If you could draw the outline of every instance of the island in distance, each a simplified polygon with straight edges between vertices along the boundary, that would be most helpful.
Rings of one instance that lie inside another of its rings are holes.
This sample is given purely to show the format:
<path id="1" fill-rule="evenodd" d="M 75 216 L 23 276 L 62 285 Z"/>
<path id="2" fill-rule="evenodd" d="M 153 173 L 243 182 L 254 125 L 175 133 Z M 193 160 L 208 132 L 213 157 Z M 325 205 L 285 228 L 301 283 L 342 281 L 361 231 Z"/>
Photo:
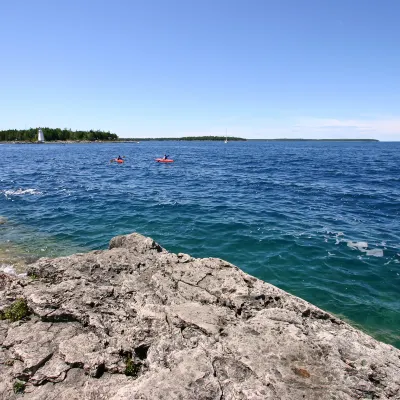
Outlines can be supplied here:
<path id="1" fill-rule="evenodd" d="M 227 142 L 238 141 L 322 141 L 334 142 L 341 141 L 351 142 L 355 141 L 360 142 L 377 142 L 380 140 L 374 139 L 313 139 L 291 138 L 259 139 L 249 139 L 232 136 L 195 136 L 173 137 L 143 138 L 138 137 L 134 138 L 121 138 L 115 133 L 109 131 L 93 130 L 85 131 L 81 130 L 73 131 L 71 129 L 49 128 L 32 128 L 21 130 L 14 129 L 10 130 L 0 130 L 0 142 L 13 143 L 38 143 L 38 133 L 39 129 L 43 132 L 45 142 L 104 142 L 112 143 L 150 141 L 223 141 Z"/>

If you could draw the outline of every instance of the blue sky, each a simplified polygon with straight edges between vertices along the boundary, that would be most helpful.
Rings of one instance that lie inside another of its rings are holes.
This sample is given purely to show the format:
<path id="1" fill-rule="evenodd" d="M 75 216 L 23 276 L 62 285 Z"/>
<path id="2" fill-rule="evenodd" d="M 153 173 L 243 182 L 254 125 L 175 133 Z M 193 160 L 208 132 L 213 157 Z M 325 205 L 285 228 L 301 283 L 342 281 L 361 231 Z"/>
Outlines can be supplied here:
<path id="1" fill-rule="evenodd" d="M 46 126 L 76 129 L 102 129 L 117 133 L 121 137 L 147 137 L 224 134 L 226 128 L 230 135 L 252 138 L 376 138 L 382 140 L 400 140 L 400 0 L 390 0 L 113 0 L 48 0 L 3 0 L 0 4 L 0 129 Z"/>

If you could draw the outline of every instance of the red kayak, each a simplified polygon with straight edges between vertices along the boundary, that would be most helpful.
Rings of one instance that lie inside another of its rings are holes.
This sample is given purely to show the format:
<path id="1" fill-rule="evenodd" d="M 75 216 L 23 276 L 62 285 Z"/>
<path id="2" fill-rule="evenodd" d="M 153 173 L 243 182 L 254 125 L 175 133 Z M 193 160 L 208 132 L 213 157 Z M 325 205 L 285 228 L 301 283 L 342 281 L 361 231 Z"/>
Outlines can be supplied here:
<path id="1" fill-rule="evenodd" d="M 171 163 L 175 161 L 171 159 L 156 158 L 158 159 L 155 159 L 156 162 L 165 163 Z"/>

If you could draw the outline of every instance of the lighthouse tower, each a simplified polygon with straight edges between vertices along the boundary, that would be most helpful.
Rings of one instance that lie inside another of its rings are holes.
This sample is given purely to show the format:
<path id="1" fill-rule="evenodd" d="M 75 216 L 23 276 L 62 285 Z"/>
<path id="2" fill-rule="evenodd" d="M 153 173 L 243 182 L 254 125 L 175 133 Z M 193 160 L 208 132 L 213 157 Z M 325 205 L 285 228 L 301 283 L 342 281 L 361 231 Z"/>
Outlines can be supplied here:
<path id="1" fill-rule="evenodd" d="M 44 135 L 41 129 L 39 129 L 38 132 L 38 142 L 43 143 L 44 141 Z"/>

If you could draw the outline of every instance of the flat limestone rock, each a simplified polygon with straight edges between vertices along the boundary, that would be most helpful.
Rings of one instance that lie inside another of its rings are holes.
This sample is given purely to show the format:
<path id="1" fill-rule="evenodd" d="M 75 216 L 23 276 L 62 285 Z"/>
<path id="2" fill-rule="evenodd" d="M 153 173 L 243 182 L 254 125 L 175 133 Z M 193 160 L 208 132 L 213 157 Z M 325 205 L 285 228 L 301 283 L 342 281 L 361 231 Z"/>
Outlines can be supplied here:
<path id="1" fill-rule="evenodd" d="M 151 239 L 135 234 L 112 238 L 108 251 L 98 251 L 54 259 L 41 259 L 30 266 L 27 278 L 5 276 L 0 287 L 0 310 L 7 308 L 17 299 L 25 299 L 31 314 L 19 321 L 0 320 L 0 399 L 61 400 L 66 399 L 127 400 L 180 399 L 229 400 L 233 399 L 330 400 L 378 399 L 383 400 L 400 400 L 400 350 L 376 340 L 326 312 L 269 284 L 252 277 L 226 261 L 212 258 L 197 259 L 185 254 L 171 254 Z M 22 385 L 21 394 L 13 392 Z"/>

